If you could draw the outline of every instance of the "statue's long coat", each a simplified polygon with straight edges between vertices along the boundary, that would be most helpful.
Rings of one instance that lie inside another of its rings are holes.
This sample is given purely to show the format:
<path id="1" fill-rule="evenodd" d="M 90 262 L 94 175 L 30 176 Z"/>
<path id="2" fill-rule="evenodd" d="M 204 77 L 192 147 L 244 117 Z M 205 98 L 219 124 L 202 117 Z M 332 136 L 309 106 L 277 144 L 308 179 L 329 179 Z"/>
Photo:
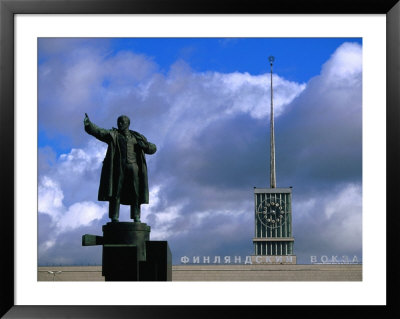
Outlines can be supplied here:
<path id="1" fill-rule="evenodd" d="M 116 193 L 118 185 L 119 179 L 122 173 L 122 166 L 120 156 L 120 149 L 117 136 L 118 136 L 118 130 L 114 128 L 110 130 L 100 128 L 91 122 L 90 122 L 84 126 L 87 133 L 108 144 L 107 152 L 103 163 L 98 194 L 98 201 L 110 201 Z M 147 140 L 144 136 L 134 131 L 129 131 L 136 139 L 141 146 L 139 151 L 137 151 L 137 162 L 139 170 L 139 204 L 148 203 L 149 199 L 147 167 L 145 154 L 152 154 L 156 152 L 156 145 L 149 142 Z M 121 204 L 128 205 L 134 204 L 135 194 L 121 194 Z"/>

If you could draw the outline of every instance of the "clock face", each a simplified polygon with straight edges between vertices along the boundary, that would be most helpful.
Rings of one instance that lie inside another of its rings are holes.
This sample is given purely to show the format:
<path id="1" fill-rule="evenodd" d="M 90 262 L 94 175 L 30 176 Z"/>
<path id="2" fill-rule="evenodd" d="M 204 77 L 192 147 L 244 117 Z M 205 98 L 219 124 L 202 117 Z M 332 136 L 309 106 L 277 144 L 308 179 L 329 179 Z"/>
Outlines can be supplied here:
<path id="1" fill-rule="evenodd" d="M 261 202 L 258 207 L 257 212 L 257 216 L 261 223 L 270 228 L 276 228 L 282 226 L 286 221 L 285 214 L 286 210 L 285 203 L 279 199 L 270 198 Z"/>

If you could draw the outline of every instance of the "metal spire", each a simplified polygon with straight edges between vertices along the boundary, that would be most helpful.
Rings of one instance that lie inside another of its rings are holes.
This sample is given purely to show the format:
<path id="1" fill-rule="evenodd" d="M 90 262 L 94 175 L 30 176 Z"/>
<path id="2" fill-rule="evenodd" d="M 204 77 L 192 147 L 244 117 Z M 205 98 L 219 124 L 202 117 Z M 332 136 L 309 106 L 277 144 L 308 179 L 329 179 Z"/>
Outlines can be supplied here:
<path id="1" fill-rule="evenodd" d="M 272 55 L 268 59 L 270 63 L 270 71 L 271 79 L 270 81 L 271 85 L 270 89 L 271 93 L 271 100 L 270 121 L 270 188 L 276 188 L 276 177 L 275 156 L 275 145 L 274 126 L 274 122 L 273 101 L 273 84 L 272 79 L 273 67 L 273 63 L 275 59 Z"/>

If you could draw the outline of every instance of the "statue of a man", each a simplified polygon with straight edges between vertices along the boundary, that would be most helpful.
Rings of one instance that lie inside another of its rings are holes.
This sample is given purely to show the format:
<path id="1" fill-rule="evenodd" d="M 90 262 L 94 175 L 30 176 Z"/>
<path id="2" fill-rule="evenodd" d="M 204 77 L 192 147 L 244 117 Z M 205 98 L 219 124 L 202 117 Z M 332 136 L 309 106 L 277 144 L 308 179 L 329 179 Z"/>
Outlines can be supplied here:
<path id="1" fill-rule="evenodd" d="M 108 144 L 107 152 L 102 167 L 98 197 L 98 201 L 109 201 L 109 218 L 114 222 L 118 222 L 120 204 L 130 205 L 130 217 L 136 222 L 140 222 L 140 205 L 149 202 L 149 197 L 147 169 L 145 154 L 154 154 L 156 151 L 156 145 L 151 143 L 142 135 L 135 131 L 129 130 L 130 120 L 128 117 L 123 115 L 118 118 L 117 123 L 118 129 L 114 128 L 109 130 L 100 128 L 91 122 L 85 112 L 84 124 L 84 128 L 87 133 Z"/>

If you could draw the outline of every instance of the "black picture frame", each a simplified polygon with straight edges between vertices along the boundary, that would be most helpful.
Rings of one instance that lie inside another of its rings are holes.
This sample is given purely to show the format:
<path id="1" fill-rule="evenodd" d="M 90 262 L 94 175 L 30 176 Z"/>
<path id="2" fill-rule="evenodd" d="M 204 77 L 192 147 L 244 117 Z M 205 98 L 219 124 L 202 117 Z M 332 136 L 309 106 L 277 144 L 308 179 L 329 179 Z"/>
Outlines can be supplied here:
<path id="1" fill-rule="evenodd" d="M 395 289 L 399 281 L 399 276 L 394 269 L 396 256 L 394 232 L 397 224 L 396 203 L 399 155 L 400 117 L 399 63 L 400 49 L 400 3 L 396 0 L 320 0 L 242 1 L 194 0 L 188 1 L 178 0 L 0 0 L 0 129 L 1 133 L 0 180 L 2 184 L 0 221 L 1 225 L 0 238 L 1 247 L 0 278 L 0 315 L 6 318 L 161 318 L 169 317 L 202 318 L 212 315 L 222 318 L 243 317 L 262 315 L 300 316 L 313 314 L 353 317 L 367 313 L 374 316 L 385 317 L 393 317 L 398 311 L 396 300 Z M 386 152 L 387 198 L 387 305 L 374 307 L 364 306 L 353 307 L 343 306 L 303 306 L 282 307 L 278 306 L 179 306 L 179 300 L 175 301 L 177 306 L 41 306 L 15 305 L 14 270 L 14 160 L 14 15 L 19 14 L 47 14 L 53 14 L 194 14 L 365 14 L 385 14 L 387 23 L 387 116 L 386 121 L 387 127 Z"/>

